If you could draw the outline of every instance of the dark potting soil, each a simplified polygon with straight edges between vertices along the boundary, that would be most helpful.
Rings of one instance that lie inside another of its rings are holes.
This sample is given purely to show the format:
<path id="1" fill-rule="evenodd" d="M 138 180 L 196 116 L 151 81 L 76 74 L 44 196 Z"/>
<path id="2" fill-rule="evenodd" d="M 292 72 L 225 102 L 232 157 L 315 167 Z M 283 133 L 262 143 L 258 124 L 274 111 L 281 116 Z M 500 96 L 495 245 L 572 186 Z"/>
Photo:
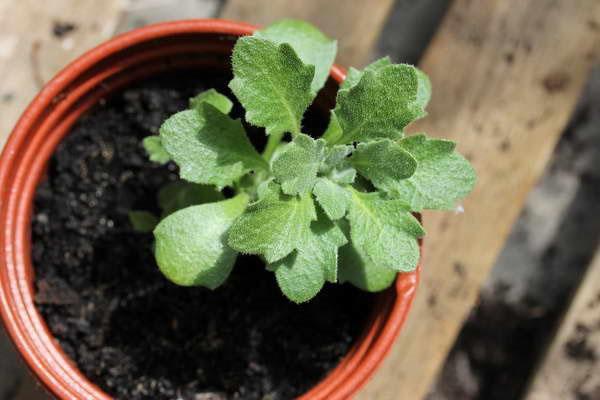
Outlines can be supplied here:
<path id="1" fill-rule="evenodd" d="M 141 138 L 156 132 L 166 117 L 187 107 L 188 98 L 209 87 L 229 93 L 225 85 L 229 78 L 202 74 L 179 73 L 146 81 L 112 97 L 82 119 L 58 148 L 49 165 L 47 179 L 37 190 L 32 227 L 33 258 L 36 274 L 36 302 L 50 329 L 68 355 L 74 359 L 81 371 L 104 390 L 117 398 L 130 400 L 145 399 L 290 399 L 303 393 L 325 376 L 347 352 L 364 325 L 370 311 L 372 296 L 345 285 L 329 285 L 312 301 L 303 305 L 294 305 L 282 296 L 273 277 L 256 257 L 240 257 L 229 281 L 217 290 L 179 287 L 168 282 L 157 269 L 152 252 L 152 235 L 133 232 L 126 215 L 130 209 L 157 210 L 156 192 L 166 182 L 178 178 L 175 165 L 159 166 L 148 161 L 141 144 Z M 311 129 L 322 129 L 322 123 L 313 111 L 305 123 Z M 249 129 L 251 137 L 264 137 L 264 133 Z M 241 114 L 238 104 L 233 113 Z"/>

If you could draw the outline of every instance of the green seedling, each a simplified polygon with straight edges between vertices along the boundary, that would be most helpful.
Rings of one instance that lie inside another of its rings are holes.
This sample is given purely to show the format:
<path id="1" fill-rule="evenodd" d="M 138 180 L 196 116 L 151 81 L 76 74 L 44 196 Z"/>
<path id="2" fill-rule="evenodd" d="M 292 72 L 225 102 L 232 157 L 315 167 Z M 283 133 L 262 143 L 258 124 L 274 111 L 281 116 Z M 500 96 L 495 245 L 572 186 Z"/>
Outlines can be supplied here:
<path id="1" fill-rule="evenodd" d="M 175 162 L 182 181 L 170 184 L 159 192 L 159 204 L 164 212 L 161 217 L 138 211 L 129 214 L 134 227 L 142 231 L 153 231 L 155 238 L 155 255 L 160 270 L 172 281 L 181 285 L 199 285 L 213 289 L 225 282 L 233 267 L 238 253 L 258 255 L 263 259 L 285 296 L 297 303 L 308 301 L 316 295 L 327 282 L 336 283 L 348 282 L 366 291 L 380 291 L 390 286 L 398 273 L 415 270 L 419 260 L 419 239 L 426 233 L 413 213 L 428 209 L 451 210 L 475 185 L 475 173 L 468 161 L 456 152 L 454 142 L 427 137 L 423 134 L 405 135 L 405 127 L 423 116 L 432 90 L 426 74 L 411 65 L 393 63 L 385 57 L 360 70 L 351 68 L 339 90 L 327 129 L 320 139 L 303 132 L 302 117 L 326 81 L 336 53 L 336 43 L 305 22 L 284 20 L 237 41 L 232 54 L 233 80 L 228 85 L 243 107 L 247 123 L 264 129 L 269 139 L 260 153 L 250 141 L 240 120 L 231 118 L 232 100 L 212 89 L 191 99 L 189 109 L 175 114 L 163 123 L 159 135 L 146 138 L 143 144 L 152 160 L 160 163 Z"/>

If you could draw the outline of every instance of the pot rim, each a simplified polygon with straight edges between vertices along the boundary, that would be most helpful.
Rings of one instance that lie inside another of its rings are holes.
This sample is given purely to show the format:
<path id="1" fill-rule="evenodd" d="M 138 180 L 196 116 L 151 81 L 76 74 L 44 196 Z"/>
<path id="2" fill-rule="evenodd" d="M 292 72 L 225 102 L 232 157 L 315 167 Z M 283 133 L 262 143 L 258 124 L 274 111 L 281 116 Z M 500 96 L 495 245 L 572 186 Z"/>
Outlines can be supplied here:
<path id="1" fill-rule="evenodd" d="M 87 52 L 65 67 L 45 86 L 25 110 L 12 132 L 0 156 L 0 311 L 7 332 L 28 366 L 49 391 L 58 398 L 66 399 L 89 398 L 106 400 L 111 398 L 83 375 L 60 348 L 34 304 L 33 268 L 29 259 L 29 227 L 31 222 L 32 192 L 22 193 L 18 189 L 24 182 L 34 180 L 36 176 L 27 176 L 29 170 L 36 162 L 28 148 L 32 146 L 32 140 L 46 140 L 46 135 L 35 135 L 40 121 L 56 112 L 62 101 L 67 98 L 62 106 L 67 107 L 69 95 L 68 87 L 87 73 L 94 77 L 94 67 L 112 56 L 133 46 L 179 35 L 194 34 L 215 34 L 235 37 L 252 34 L 257 27 L 244 23 L 215 19 L 175 21 L 151 25 L 119 35 Z M 340 363 L 320 382 L 299 398 L 303 400 L 326 399 L 346 399 L 358 391 L 368 380 L 390 349 L 403 324 L 413 300 L 419 276 L 419 267 L 415 272 L 399 274 L 394 286 L 380 294 L 371 318 L 363 333 Z M 339 84 L 346 78 L 344 68 L 334 65 L 329 75 Z M 38 160 L 36 170 L 29 175 L 41 174 L 41 167 L 47 163 Z M 52 148 L 49 157 L 63 135 L 55 134 L 57 141 L 47 144 Z M 65 121 L 61 126 L 67 130 L 78 116 L 71 121 Z M 90 107 L 97 102 L 97 97 L 84 107 Z M 24 200 L 28 201 L 25 207 L 18 207 Z"/>

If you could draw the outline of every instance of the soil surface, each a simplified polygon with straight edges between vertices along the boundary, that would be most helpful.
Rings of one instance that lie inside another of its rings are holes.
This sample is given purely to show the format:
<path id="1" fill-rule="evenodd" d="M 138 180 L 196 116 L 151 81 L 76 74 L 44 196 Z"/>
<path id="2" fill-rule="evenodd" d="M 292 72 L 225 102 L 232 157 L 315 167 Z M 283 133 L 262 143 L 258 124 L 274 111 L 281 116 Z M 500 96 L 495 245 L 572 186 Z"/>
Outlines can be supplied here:
<path id="1" fill-rule="evenodd" d="M 33 258 L 36 274 L 36 301 L 52 332 L 83 373 L 107 392 L 120 399 L 204 399 L 290 399 L 304 392 L 326 375 L 346 353 L 364 325 L 373 297 L 346 285 L 328 285 L 314 301 L 300 306 L 291 303 L 281 295 L 274 278 L 256 257 L 240 257 L 229 281 L 217 290 L 178 287 L 166 281 L 157 269 L 152 252 L 152 235 L 133 232 L 126 215 L 130 209 L 157 210 L 156 194 L 161 185 L 178 177 L 175 165 L 159 166 L 148 161 L 141 145 L 141 138 L 156 132 L 165 117 L 187 107 L 188 98 L 211 86 L 229 94 L 225 86 L 228 77 L 180 73 L 143 82 L 101 104 L 81 120 L 59 147 L 49 165 L 47 180 L 38 187 L 32 226 Z M 312 129 L 322 129 L 322 121 L 311 115 L 306 124 Z M 264 137 L 264 133 L 251 131 L 250 136 Z M 237 104 L 234 113 L 241 114 Z"/>

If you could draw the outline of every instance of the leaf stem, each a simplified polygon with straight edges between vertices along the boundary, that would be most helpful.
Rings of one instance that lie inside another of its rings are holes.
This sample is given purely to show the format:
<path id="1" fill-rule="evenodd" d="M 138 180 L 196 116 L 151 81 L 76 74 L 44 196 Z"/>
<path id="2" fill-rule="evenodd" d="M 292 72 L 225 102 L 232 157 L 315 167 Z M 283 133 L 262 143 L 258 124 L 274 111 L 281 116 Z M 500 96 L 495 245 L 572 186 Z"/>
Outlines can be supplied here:
<path id="1" fill-rule="evenodd" d="M 279 133 L 273 134 L 269 136 L 267 143 L 264 150 L 262 154 L 263 157 L 267 162 L 268 163 L 273 155 L 274 152 L 283 139 L 284 134 L 285 133 L 281 132 Z"/>

